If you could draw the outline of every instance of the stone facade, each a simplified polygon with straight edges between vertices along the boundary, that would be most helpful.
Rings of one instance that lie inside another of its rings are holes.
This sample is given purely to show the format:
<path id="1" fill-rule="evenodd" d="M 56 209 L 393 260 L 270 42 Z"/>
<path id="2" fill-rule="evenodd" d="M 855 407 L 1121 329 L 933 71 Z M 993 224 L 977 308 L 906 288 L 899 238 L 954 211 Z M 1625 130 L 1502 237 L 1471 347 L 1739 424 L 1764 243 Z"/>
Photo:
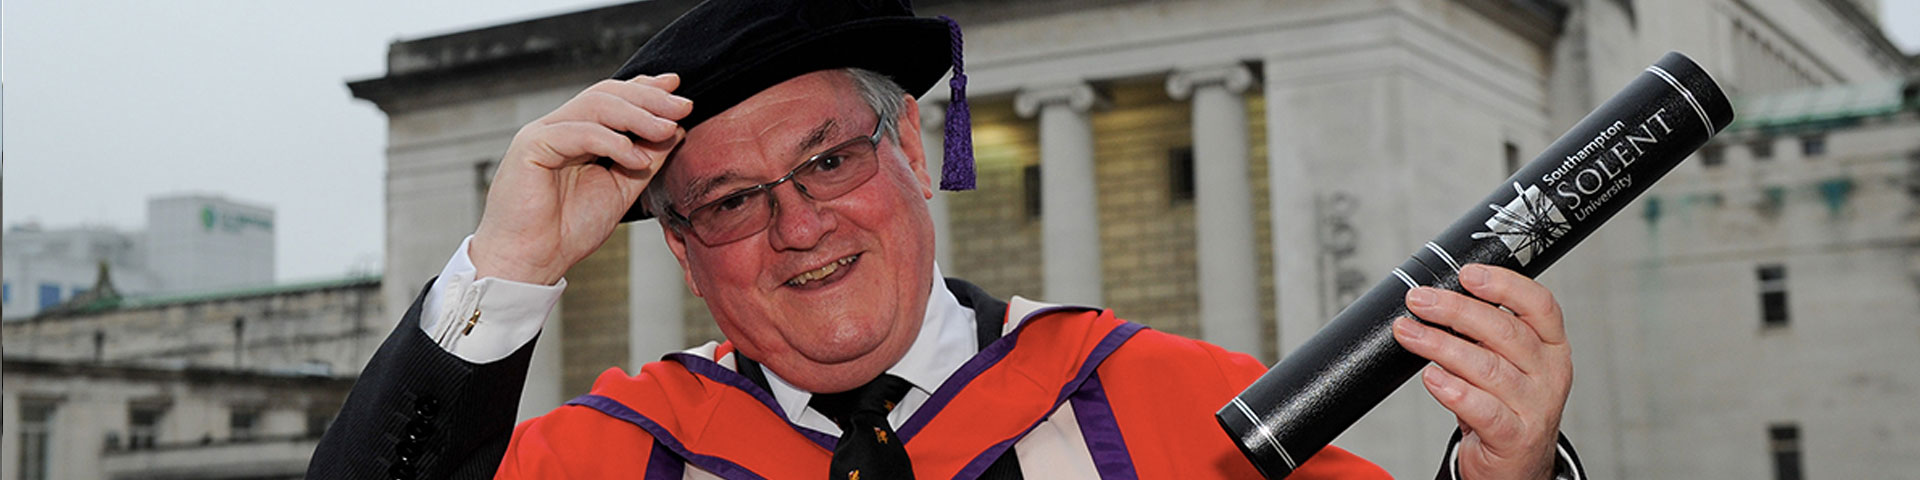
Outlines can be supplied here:
<path id="1" fill-rule="evenodd" d="M 1124 313 L 1128 319 L 1180 335 L 1199 336 L 1194 248 L 1194 209 L 1191 195 L 1176 199 L 1172 157 L 1191 150 L 1189 109 L 1167 97 L 1160 76 L 1103 85 L 1107 99 L 1092 112 L 1102 234 L 1100 238 L 1107 306 Z M 979 178 L 975 192 L 946 193 L 952 213 L 950 229 L 955 240 L 955 258 L 968 259 L 943 266 L 949 275 L 973 281 L 995 295 L 1027 295 L 1044 299 L 1040 278 L 1038 215 L 1028 215 L 1026 178 L 1037 157 L 1037 131 L 1031 120 L 1019 119 L 1008 98 L 973 98 L 974 145 Z M 1253 152 L 1245 168 L 1257 201 L 1265 198 L 1264 119 L 1246 124 Z M 1264 202 L 1257 202 L 1255 217 L 1262 245 L 1267 239 Z M 1260 252 L 1260 282 L 1271 286 L 1270 253 Z M 1262 100 L 1257 92 L 1245 101 L 1250 118 L 1260 119 Z M 1265 318 L 1271 319 L 1271 298 L 1263 300 Z M 1273 349 L 1270 340 L 1261 353 L 1271 362 Z"/>
<path id="2" fill-rule="evenodd" d="M 125 365 L 14 359 L 4 360 L 5 406 L 4 432 L 0 432 L 0 449 L 7 461 L 0 480 L 165 478 L 289 480 L 302 478 L 317 441 L 352 387 L 352 378 L 239 371 L 222 368 L 156 368 Z"/>
<path id="3" fill-rule="evenodd" d="M 570 282 L 559 309 L 565 313 L 567 334 L 563 336 L 561 351 L 563 356 L 562 383 L 563 392 L 587 392 L 603 369 L 628 363 L 629 305 L 627 301 L 629 272 L 629 225 L 618 228 L 601 248 L 573 267 L 566 275 Z"/>
<path id="4" fill-rule="evenodd" d="M 39 316 L 1 326 L 6 357 L 62 362 L 99 362 L 170 367 L 218 368 L 338 376 L 355 376 L 396 322 L 379 305 L 379 278 L 351 278 L 338 280 L 169 297 L 136 297 L 105 300 L 70 311 Z"/>
<path id="5" fill-rule="evenodd" d="M 1606 245 L 1606 250 L 1567 258 L 1598 271 L 1597 277 L 1559 280 L 1603 293 L 1568 304 L 1584 368 L 1599 372 L 1580 385 L 1582 400 L 1607 406 L 1598 416 L 1618 453 L 1605 456 L 1621 478 L 1766 478 L 1775 474 L 1769 448 L 1789 448 L 1807 477 L 1892 478 L 1920 467 L 1920 461 L 1904 453 L 1920 443 L 1920 415 L 1909 406 L 1920 383 L 1920 373 L 1906 367 L 1920 361 L 1920 343 L 1914 319 L 1920 318 L 1920 156 L 1920 80 L 1869 83 L 1888 111 L 1821 111 L 1829 102 L 1802 102 L 1774 115 L 1808 119 L 1758 126 L 1765 100 L 1866 97 L 1861 88 L 1827 87 L 1752 98 L 1738 106 L 1756 107 L 1708 147 L 1717 164 L 1698 158 L 1682 166 L 1588 242 Z M 1774 442 L 1770 429 L 1796 431 L 1794 442 Z"/>
<path id="6" fill-rule="evenodd" d="M 378 278 L 348 279 L 169 297 L 104 297 L 4 325 L 4 431 L 0 433 L 0 458 L 7 459 L 0 480 L 43 479 L 175 478 L 300 479 L 319 436 L 338 410 L 359 371 L 395 323 L 381 307 Z"/>

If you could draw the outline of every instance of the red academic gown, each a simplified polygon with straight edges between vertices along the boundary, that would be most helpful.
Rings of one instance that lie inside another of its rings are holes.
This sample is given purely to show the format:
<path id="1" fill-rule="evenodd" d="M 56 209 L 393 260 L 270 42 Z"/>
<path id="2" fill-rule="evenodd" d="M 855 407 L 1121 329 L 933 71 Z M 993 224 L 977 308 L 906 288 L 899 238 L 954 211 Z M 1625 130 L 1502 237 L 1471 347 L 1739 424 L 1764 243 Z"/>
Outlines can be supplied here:
<path id="1" fill-rule="evenodd" d="M 1114 317 L 1109 311 L 1053 307 L 1026 315 L 1013 331 L 983 349 L 950 378 L 897 430 L 913 462 L 917 478 L 972 478 L 1035 431 L 1062 426 L 1084 438 L 1084 457 L 1070 459 L 1019 457 L 1023 465 L 1062 461 L 1090 462 L 1101 478 L 1259 478 L 1211 415 L 1266 370 L 1255 359 L 1202 342 L 1155 331 Z M 689 466 L 723 478 L 817 478 L 828 469 L 834 438 L 789 423 L 771 395 L 733 370 L 730 343 L 671 355 L 630 377 L 614 368 L 602 374 L 589 394 L 517 427 L 496 478 L 636 478 L 680 478 Z M 1331 445 L 1300 466 L 1289 479 L 1391 478 L 1382 468 Z"/>

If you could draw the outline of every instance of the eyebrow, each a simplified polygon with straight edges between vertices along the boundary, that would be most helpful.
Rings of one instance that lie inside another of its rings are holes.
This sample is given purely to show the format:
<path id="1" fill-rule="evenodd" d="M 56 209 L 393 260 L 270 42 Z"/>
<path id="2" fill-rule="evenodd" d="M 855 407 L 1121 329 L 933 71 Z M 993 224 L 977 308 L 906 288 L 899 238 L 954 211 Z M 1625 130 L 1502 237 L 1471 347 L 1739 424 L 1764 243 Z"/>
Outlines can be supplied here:
<path id="1" fill-rule="evenodd" d="M 835 118 L 827 118 L 810 130 L 808 134 L 790 150 L 790 157 L 798 157 L 809 154 L 811 150 L 818 148 L 826 142 L 828 137 L 835 129 L 838 124 Z M 689 184 L 690 199 L 702 199 L 708 196 L 712 191 L 721 186 L 738 181 L 742 176 L 732 171 L 728 171 L 713 177 L 702 179 L 697 179 Z"/>
<path id="2" fill-rule="evenodd" d="M 837 120 L 833 118 L 827 118 L 813 129 L 809 133 L 805 138 L 790 151 L 790 156 L 797 157 L 812 154 L 811 150 L 818 148 L 826 142 L 828 135 L 837 127 Z"/>

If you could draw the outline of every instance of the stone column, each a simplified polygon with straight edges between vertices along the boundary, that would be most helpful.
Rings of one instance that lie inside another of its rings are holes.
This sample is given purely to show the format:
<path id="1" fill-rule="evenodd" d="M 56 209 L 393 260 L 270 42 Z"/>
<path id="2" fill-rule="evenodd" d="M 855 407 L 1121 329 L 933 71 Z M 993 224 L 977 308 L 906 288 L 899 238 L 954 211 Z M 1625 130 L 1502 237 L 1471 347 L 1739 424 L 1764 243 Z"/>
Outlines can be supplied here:
<path id="1" fill-rule="evenodd" d="M 1260 313 L 1253 201 L 1248 175 L 1249 148 L 1248 123 L 1243 94 L 1252 83 L 1252 75 L 1247 68 L 1235 62 L 1177 71 L 1167 79 L 1167 92 L 1176 100 L 1192 99 L 1196 231 L 1201 334 L 1203 339 L 1233 351 L 1260 355 Z"/>
<path id="2" fill-rule="evenodd" d="M 1283 65 L 1298 66 L 1269 57 L 1264 63 L 1264 93 L 1267 104 L 1269 183 L 1277 326 L 1277 354 L 1282 357 L 1298 348 L 1324 324 L 1317 263 L 1319 245 L 1316 240 L 1315 197 L 1316 189 L 1304 145 L 1317 140 L 1303 134 L 1311 123 L 1311 113 L 1289 103 L 1299 86 L 1285 85 L 1277 79 L 1287 78 L 1290 73 Z"/>
<path id="3" fill-rule="evenodd" d="M 629 241 L 629 359 L 626 367 L 629 372 L 637 372 L 641 365 L 658 360 L 662 355 L 685 348 L 684 319 L 682 306 L 685 288 L 681 267 L 665 243 L 661 221 L 632 222 L 628 227 Z"/>
<path id="4" fill-rule="evenodd" d="M 1095 100 L 1095 93 L 1086 83 L 1074 82 L 1021 90 L 1015 100 L 1016 112 L 1023 117 L 1039 116 L 1043 233 L 1044 297 L 1048 302 L 1101 306 L 1103 289 L 1092 131 L 1088 113 Z"/>
<path id="5" fill-rule="evenodd" d="M 935 232 L 936 260 L 950 276 L 955 271 L 953 263 L 954 248 L 951 237 L 951 225 L 947 202 L 947 194 L 939 189 L 944 161 L 945 102 L 937 101 L 922 101 L 920 107 L 920 116 L 921 138 L 927 169 L 935 195 L 929 202 L 928 206 Z"/>

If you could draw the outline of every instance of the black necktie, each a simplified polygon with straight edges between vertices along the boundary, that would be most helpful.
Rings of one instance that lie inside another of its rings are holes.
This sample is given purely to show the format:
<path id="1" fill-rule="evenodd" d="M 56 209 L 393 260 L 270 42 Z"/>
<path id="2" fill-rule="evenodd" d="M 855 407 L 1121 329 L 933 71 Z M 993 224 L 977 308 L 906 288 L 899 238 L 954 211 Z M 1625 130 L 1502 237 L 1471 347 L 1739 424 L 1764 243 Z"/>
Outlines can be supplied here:
<path id="1" fill-rule="evenodd" d="M 903 444 L 887 421 L 887 415 L 912 387 L 908 381 L 892 375 L 884 374 L 866 384 L 847 392 L 813 395 L 810 405 L 834 421 L 844 431 L 834 450 L 828 480 L 877 480 L 913 478 L 910 461 Z"/>

